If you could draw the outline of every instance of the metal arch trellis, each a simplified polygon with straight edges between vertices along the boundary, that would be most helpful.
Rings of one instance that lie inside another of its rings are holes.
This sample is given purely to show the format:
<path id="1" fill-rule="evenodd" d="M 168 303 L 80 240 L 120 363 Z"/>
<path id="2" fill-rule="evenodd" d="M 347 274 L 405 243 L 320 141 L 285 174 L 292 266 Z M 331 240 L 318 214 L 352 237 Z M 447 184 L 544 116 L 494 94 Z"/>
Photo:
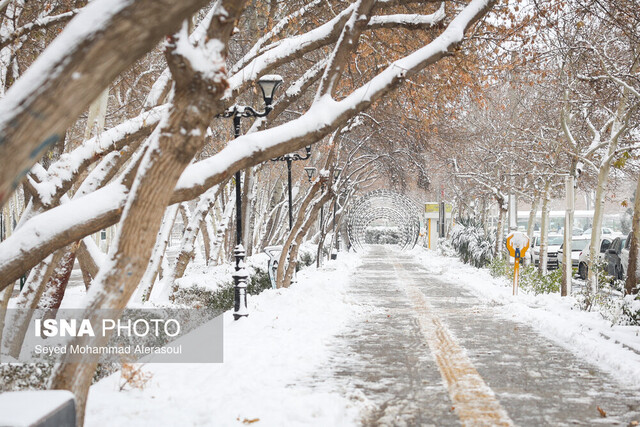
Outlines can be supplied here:
<path id="1" fill-rule="evenodd" d="M 417 242 L 420 232 L 420 211 L 417 205 L 409 198 L 401 194 L 388 190 L 381 189 L 372 191 L 359 198 L 349 209 L 347 224 L 347 230 L 352 247 L 357 251 L 362 249 L 366 230 L 373 221 L 380 219 L 385 219 L 395 224 L 399 228 L 401 240 L 399 245 L 402 250 L 412 249 Z"/>
<path id="2" fill-rule="evenodd" d="M 372 222 L 378 219 L 386 219 L 397 225 L 400 230 L 402 239 L 400 245 L 404 249 L 410 246 L 412 247 L 414 243 L 411 238 L 416 232 L 419 233 L 419 223 L 415 226 L 412 221 L 407 222 L 404 213 L 406 211 L 391 207 L 378 207 L 367 210 L 361 217 L 357 235 L 358 233 L 357 241 L 360 242 L 361 238 L 370 224 Z"/>

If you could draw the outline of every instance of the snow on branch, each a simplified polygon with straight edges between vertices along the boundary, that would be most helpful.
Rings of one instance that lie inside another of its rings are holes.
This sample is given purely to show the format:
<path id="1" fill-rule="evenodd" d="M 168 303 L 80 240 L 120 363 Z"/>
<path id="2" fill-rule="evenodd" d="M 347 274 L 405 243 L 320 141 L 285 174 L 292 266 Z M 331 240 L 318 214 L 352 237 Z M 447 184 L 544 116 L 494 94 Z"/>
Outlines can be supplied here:
<path id="1" fill-rule="evenodd" d="M 48 148 L 62 140 L 64 133 L 82 112 L 104 89 L 113 79 L 156 45 L 164 35 L 178 28 L 182 20 L 189 17 L 206 4 L 209 0 L 185 0 L 178 2 L 171 0 L 94 0 L 81 10 L 66 26 L 62 32 L 11 87 L 0 103 L 0 206 L 18 185 L 33 164 L 38 161 Z"/>
<path id="2" fill-rule="evenodd" d="M 280 33 L 293 21 L 305 15 L 308 11 L 322 3 L 323 3 L 323 0 L 314 0 L 279 21 L 272 29 L 259 39 L 249 51 L 231 68 L 230 73 L 234 74 L 244 67 L 247 63 L 255 58 L 259 54 L 263 52 L 265 43 Z"/>
<path id="3" fill-rule="evenodd" d="M 70 11 L 56 15 L 39 18 L 34 21 L 24 25 L 18 28 L 14 31 L 8 34 L 3 35 L 0 39 L 0 50 L 19 38 L 33 31 L 43 29 L 56 24 L 69 20 L 81 10 L 79 9 L 74 9 Z"/>
<path id="4" fill-rule="evenodd" d="M 71 152 L 63 154 L 58 161 L 49 167 L 45 177 L 38 186 L 38 193 L 41 201 L 44 205 L 48 205 L 57 200 L 65 193 L 74 182 L 76 177 L 98 158 L 114 150 L 118 150 L 131 142 L 131 140 L 141 138 L 149 135 L 154 127 L 159 121 L 163 113 L 167 110 L 167 106 L 161 106 L 120 124 L 86 141 L 82 145 Z"/>
<path id="5" fill-rule="evenodd" d="M 495 1 L 489 0 L 473 0 L 458 14 L 441 34 L 429 44 L 413 53 L 390 64 L 386 69 L 342 100 L 337 102 L 329 96 L 325 96 L 315 101 L 306 113 L 298 119 L 270 129 L 243 136 L 235 140 L 214 156 L 191 165 L 185 170 L 176 187 L 176 199 L 192 199 L 229 176 L 235 171 L 301 148 L 317 141 L 344 124 L 352 117 L 368 108 L 372 103 L 397 86 L 409 75 L 414 74 L 443 57 L 463 40 L 465 29 L 482 16 Z"/>
<path id="6" fill-rule="evenodd" d="M 71 242 L 78 240 L 85 236 L 108 226 L 114 223 L 109 220 L 123 208 L 129 190 L 121 183 L 113 183 L 88 195 L 61 205 L 32 218 L 16 231 L 0 245 L 0 290 L 12 283 L 20 277 L 26 267 L 31 268 L 47 255 Z"/>
<path id="7" fill-rule="evenodd" d="M 412 29 L 428 29 L 442 22 L 445 17 L 445 8 L 443 2 L 441 6 L 435 13 L 429 15 L 409 14 L 398 14 L 377 16 L 373 16 L 369 22 L 369 26 L 374 29 L 381 28 L 391 28 L 404 27 Z"/>
<path id="8" fill-rule="evenodd" d="M 444 56 L 464 39 L 464 30 L 482 16 L 493 4 L 494 0 L 472 0 L 435 40 L 422 48 L 390 65 L 381 73 L 340 101 L 335 101 L 329 96 L 325 96 L 314 102 L 307 112 L 296 120 L 270 129 L 245 135 L 237 139 L 211 158 L 189 165 L 182 174 L 176 186 L 170 203 L 191 200 L 230 176 L 236 171 L 256 164 L 314 143 L 345 124 L 353 117 L 366 109 L 374 102 L 393 89 L 407 77 L 420 71 Z M 4 281 L 15 280 L 27 268 L 33 267 L 52 251 L 117 222 L 126 203 L 128 191 L 126 186 L 115 182 L 93 193 L 50 210 L 31 219 L 12 236 L 0 245 L 0 276 Z M 46 232 L 41 224 L 47 224 Z"/>

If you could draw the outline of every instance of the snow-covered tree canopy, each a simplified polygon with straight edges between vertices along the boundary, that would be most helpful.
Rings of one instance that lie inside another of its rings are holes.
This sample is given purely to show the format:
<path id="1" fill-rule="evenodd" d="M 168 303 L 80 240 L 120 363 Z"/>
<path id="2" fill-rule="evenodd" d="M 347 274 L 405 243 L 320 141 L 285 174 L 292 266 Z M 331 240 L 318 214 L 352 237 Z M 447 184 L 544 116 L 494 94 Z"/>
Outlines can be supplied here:
<path id="1" fill-rule="evenodd" d="M 396 174 L 398 156 L 371 148 L 377 137 L 361 129 L 363 121 L 377 122 L 372 112 L 393 97 L 393 91 L 429 79 L 428 69 L 443 59 L 473 57 L 474 45 L 465 46 L 468 31 L 480 31 L 482 19 L 494 6 L 495 0 L 445 1 L 382 0 L 261 2 L 192 0 L 177 2 L 140 0 L 59 1 L 39 3 L 3 2 L 0 59 L 3 97 L 0 101 L 0 202 L 4 207 L 3 218 L 14 218 L 0 244 L 0 291 L 22 276 L 28 277 L 19 303 L 21 307 L 58 306 L 75 259 L 79 260 L 88 289 L 86 315 L 94 319 L 97 308 L 124 308 L 133 294 L 149 298 L 173 221 L 180 211 L 185 229 L 176 266 L 168 277 L 179 278 L 192 255 L 197 237 L 201 234 L 212 262 L 228 257 L 234 195 L 229 190 L 229 179 L 243 169 L 245 239 L 250 247 L 283 240 L 292 259 L 325 202 L 334 207 L 333 224 L 344 212 L 355 191 L 371 184 L 380 173 Z M 298 215 L 292 231 L 281 229 L 283 183 L 264 166 L 264 161 L 317 144 L 313 159 L 319 171 L 307 190 L 296 188 Z M 241 103 L 263 108 L 254 87 L 258 78 L 275 74 L 283 76 L 286 84 L 277 92 L 268 117 L 245 123 L 242 136 L 232 141 L 223 113 Z M 53 379 L 54 387 L 74 389 L 82 408 L 91 377 L 91 369 L 63 363 Z M 118 225 L 107 255 L 102 255 L 89 235 Z M 419 172 L 423 187 L 429 182 L 418 158 L 402 147 L 395 151 Z M 20 333 L 9 336 L 11 351 L 19 351 Z M 280 284 L 288 286 L 292 271 L 280 271 Z M 328 228 L 320 226 L 321 242 Z"/>

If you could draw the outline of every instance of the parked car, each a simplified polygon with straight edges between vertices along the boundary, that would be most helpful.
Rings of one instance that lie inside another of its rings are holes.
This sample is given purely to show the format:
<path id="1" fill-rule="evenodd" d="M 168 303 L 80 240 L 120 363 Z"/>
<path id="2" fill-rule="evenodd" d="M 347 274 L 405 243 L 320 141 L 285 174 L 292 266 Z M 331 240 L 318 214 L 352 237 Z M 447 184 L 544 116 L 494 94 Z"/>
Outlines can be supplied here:
<path id="1" fill-rule="evenodd" d="M 558 267 L 558 251 L 563 242 L 563 236 L 555 234 L 548 234 L 547 265 L 547 269 L 554 269 Z M 540 236 L 535 234 L 531 241 L 531 248 L 530 246 L 531 260 L 532 264 L 537 266 L 539 264 L 540 242 Z"/>
<path id="2" fill-rule="evenodd" d="M 581 279 L 586 280 L 588 273 L 588 268 L 590 248 L 590 241 L 579 255 L 578 273 Z M 602 260 L 605 256 L 607 250 L 611 247 L 614 237 L 602 237 L 600 244 L 598 258 Z"/>
<path id="3" fill-rule="evenodd" d="M 572 231 L 572 235 L 575 236 L 579 236 L 583 235 L 584 232 L 583 229 L 582 229 L 578 227 L 573 227 Z M 557 232 L 557 234 L 564 235 L 564 227 L 560 227 Z"/>
<path id="4" fill-rule="evenodd" d="M 589 243 L 591 237 L 583 236 L 573 236 L 572 239 L 572 254 L 571 252 L 572 266 L 575 268 L 579 266 L 579 257 L 581 253 L 584 249 Z M 558 262 L 559 268 L 563 263 L 563 246 L 562 244 L 557 255 Z"/>
<path id="5" fill-rule="evenodd" d="M 602 227 L 601 232 L 602 235 L 610 235 L 614 234 L 614 231 L 611 229 L 607 227 Z M 592 228 L 589 228 L 583 232 L 583 235 L 586 236 L 590 237 L 592 233 Z"/>
<path id="6" fill-rule="evenodd" d="M 623 268 L 621 260 L 622 250 L 625 246 L 627 236 L 620 237 L 616 237 L 612 242 L 610 247 L 606 251 L 604 257 L 607 262 L 607 273 L 614 278 L 620 280 L 624 279 L 624 273 L 625 269 Z"/>
<path id="7" fill-rule="evenodd" d="M 630 247 L 631 243 L 631 233 L 629 233 L 621 250 L 620 256 L 621 264 L 621 270 L 623 274 L 624 278 L 626 273 L 628 275 L 629 254 Z M 636 272 L 637 277 L 640 282 L 640 268 L 638 268 Z M 640 265 L 637 266 L 640 267 Z"/>

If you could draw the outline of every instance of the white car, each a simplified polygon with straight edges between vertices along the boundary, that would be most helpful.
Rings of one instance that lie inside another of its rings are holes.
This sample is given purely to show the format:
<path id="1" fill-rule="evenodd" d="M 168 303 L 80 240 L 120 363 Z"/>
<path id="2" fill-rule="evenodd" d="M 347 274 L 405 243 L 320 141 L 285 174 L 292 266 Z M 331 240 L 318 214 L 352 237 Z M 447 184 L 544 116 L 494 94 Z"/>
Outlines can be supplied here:
<path id="1" fill-rule="evenodd" d="M 581 279 L 586 280 L 588 273 L 588 267 L 590 247 L 590 243 L 588 243 L 584 249 L 579 253 L 578 273 Z M 615 237 L 616 236 L 609 236 L 603 237 L 601 239 L 598 257 L 601 260 L 605 258 L 605 254 L 611 245 Z"/>
<path id="2" fill-rule="evenodd" d="M 610 235 L 614 234 L 614 231 L 611 229 L 607 227 L 602 227 L 601 232 L 602 235 Z M 583 236 L 588 236 L 590 239 L 592 232 L 592 228 L 589 228 L 582 233 Z"/>
<path id="3" fill-rule="evenodd" d="M 547 255 L 547 269 L 558 268 L 558 252 L 563 242 L 563 236 L 556 234 L 549 234 L 547 244 L 548 244 Z M 532 264 L 537 266 L 539 264 L 540 242 L 540 236 L 535 234 L 531 241 L 531 245 L 530 249 L 531 253 L 531 260 Z"/>
<path id="4" fill-rule="evenodd" d="M 588 246 L 591 237 L 583 236 L 572 236 L 572 251 L 571 255 L 572 263 L 572 267 L 578 267 L 579 263 L 579 257 L 583 250 Z M 563 244 L 559 249 L 557 257 L 559 266 L 563 265 Z"/>

